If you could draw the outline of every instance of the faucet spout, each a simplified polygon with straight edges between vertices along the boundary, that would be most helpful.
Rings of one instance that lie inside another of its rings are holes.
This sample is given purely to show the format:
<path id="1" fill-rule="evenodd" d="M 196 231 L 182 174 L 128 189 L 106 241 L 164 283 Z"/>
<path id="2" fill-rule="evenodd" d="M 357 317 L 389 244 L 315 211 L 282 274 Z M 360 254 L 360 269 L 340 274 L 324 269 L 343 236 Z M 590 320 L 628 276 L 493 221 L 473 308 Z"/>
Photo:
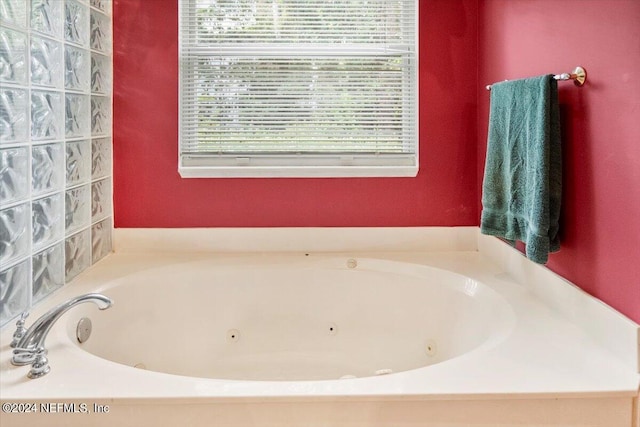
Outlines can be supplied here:
<path id="1" fill-rule="evenodd" d="M 108 308 L 112 305 L 112 300 L 102 294 L 94 293 L 90 293 L 73 298 L 53 308 L 38 319 L 34 323 L 26 332 L 17 344 L 14 350 L 14 355 L 12 359 L 12 364 L 20 366 L 33 363 L 38 349 L 45 349 L 45 340 L 51 328 L 61 316 L 74 306 L 87 302 L 92 302 L 96 304 L 100 310 L 104 310 Z"/>

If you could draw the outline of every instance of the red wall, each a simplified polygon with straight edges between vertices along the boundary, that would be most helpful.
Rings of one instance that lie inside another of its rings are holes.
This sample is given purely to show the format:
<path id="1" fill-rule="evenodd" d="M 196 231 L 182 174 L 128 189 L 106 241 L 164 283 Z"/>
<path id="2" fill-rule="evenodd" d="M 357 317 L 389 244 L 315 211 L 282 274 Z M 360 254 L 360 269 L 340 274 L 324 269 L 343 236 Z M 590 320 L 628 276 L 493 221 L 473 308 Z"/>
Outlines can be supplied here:
<path id="1" fill-rule="evenodd" d="M 177 170 L 178 113 L 177 108 L 177 0 L 114 0 L 114 195 L 116 227 L 173 227 L 334 226 L 378 226 L 475 225 L 477 221 L 476 148 L 476 118 L 477 0 L 442 0 L 420 1 L 420 172 L 416 178 L 344 179 L 180 179 Z"/>
<path id="2" fill-rule="evenodd" d="M 177 172 L 177 0 L 114 0 L 114 194 L 116 227 L 343 226 L 478 225 L 489 99 L 483 85 L 499 80 L 570 70 L 577 65 L 585 66 L 590 76 L 586 86 L 578 89 L 568 82 L 560 83 L 563 125 L 564 185 L 561 252 L 551 255 L 548 267 L 640 323 L 640 78 L 632 73 L 640 68 L 640 0 L 420 0 L 420 172 L 417 178 L 369 179 L 181 179 Z"/>
<path id="3" fill-rule="evenodd" d="M 562 246 L 559 253 L 551 255 L 548 267 L 638 322 L 640 318 L 640 81 L 636 72 L 640 67 L 640 0 L 484 0 L 479 2 L 479 73 L 478 96 L 479 186 L 485 158 L 489 97 L 483 86 L 494 81 L 542 74 L 568 72 L 578 65 L 585 67 L 588 73 L 588 82 L 583 88 L 577 88 L 570 82 L 559 82 L 563 133 L 564 176 L 561 227 Z"/>

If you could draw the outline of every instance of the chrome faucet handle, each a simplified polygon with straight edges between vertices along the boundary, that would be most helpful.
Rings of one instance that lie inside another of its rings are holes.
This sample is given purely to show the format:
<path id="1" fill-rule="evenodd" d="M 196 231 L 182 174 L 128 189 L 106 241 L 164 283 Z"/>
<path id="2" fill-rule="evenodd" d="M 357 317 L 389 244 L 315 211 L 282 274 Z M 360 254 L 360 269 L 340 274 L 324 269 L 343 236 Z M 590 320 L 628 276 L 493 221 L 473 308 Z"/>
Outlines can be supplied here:
<path id="1" fill-rule="evenodd" d="M 27 332 L 27 328 L 24 326 L 26 318 L 29 316 L 29 312 L 23 312 L 20 316 L 19 320 L 16 323 L 16 330 L 13 335 L 10 345 L 11 348 L 15 348 Z"/>
<path id="2" fill-rule="evenodd" d="M 13 351 L 13 356 L 11 362 L 13 365 L 20 366 L 31 364 L 35 361 L 38 348 L 20 348 L 16 347 Z"/>
<path id="3" fill-rule="evenodd" d="M 38 378 L 45 375 L 50 371 L 50 367 L 46 356 L 47 352 L 44 347 L 38 347 L 34 352 L 34 358 L 31 369 L 28 374 L 28 378 L 33 379 Z"/>

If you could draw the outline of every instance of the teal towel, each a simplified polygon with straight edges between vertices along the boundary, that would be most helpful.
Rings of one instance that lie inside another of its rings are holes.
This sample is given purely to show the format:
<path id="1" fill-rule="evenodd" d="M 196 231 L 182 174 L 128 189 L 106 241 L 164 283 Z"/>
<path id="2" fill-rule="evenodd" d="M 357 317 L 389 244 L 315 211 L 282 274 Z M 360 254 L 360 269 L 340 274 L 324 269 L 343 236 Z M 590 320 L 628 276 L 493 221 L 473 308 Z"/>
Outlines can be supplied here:
<path id="1" fill-rule="evenodd" d="M 489 128 L 482 200 L 481 233 L 502 237 L 513 244 L 517 239 L 526 243 L 526 256 L 535 262 L 543 264 L 548 261 L 548 253 L 559 250 L 559 238 L 558 233 L 561 196 L 561 160 L 560 127 L 557 82 L 551 75 L 535 77 L 492 84 L 491 91 Z"/>

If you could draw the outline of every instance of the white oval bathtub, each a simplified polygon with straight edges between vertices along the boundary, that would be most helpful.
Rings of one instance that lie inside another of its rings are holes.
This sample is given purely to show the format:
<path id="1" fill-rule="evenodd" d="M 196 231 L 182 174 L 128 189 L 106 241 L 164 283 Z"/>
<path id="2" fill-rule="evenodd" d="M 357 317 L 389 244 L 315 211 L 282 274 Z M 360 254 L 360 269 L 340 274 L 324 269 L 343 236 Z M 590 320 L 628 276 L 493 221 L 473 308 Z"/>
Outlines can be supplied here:
<path id="1" fill-rule="evenodd" d="M 336 258 L 320 260 L 302 258 L 300 262 L 278 263 L 244 263 L 218 264 L 201 261 L 183 264 L 183 268 L 153 269 L 118 280 L 101 291 L 115 301 L 112 308 L 92 316 L 93 334 L 81 347 L 94 355 L 122 364 L 147 370 L 194 377 L 241 380 L 328 380 L 381 375 L 419 368 L 448 360 L 494 344 L 506 336 L 515 320 L 508 303 L 493 290 L 479 282 L 458 274 L 436 268 L 386 260 Z"/>

